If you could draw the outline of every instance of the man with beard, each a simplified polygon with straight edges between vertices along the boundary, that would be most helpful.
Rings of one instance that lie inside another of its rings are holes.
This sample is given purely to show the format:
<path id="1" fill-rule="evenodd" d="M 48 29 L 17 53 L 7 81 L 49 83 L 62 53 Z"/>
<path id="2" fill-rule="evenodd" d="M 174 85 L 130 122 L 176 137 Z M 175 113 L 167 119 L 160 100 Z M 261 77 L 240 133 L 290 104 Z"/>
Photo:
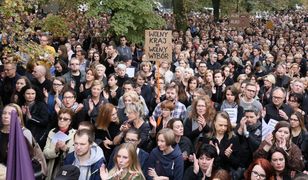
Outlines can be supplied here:
<path id="1" fill-rule="evenodd" d="M 253 152 L 258 149 L 262 139 L 262 124 L 260 120 L 259 121 L 260 114 L 256 111 L 252 109 L 247 109 L 244 116 L 241 120 L 237 127 L 235 132 L 238 135 L 241 146 L 242 154 L 241 158 L 242 166 L 246 169 L 252 161 L 253 159 Z"/>
<path id="2" fill-rule="evenodd" d="M 172 112 L 172 118 L 180 118 L 183 120 L 185 119 L 187 115 L 186 113 L 186 109 L 185 105 L 178 101 L 178 86 L 172 84 L 168 84 L 167 86 L 166 84 L 166 100 L 170 100 L 170 101 L 174 102 L 175 106 L 174 110 Z M 155 108 L 153 113 L 152 116 L 156 119 L 161 115 L 162 111 L 161 107 L 161 103 L 159 103 Z"/>
<path id="3" fill-rule="evenodd" d="M 85 82 L 85 72 L 84 74 L 81 70 L 80 72 L 80 63 L 78 59 L 76 58 L 72 58 L 70 62 L 70 71 L 63 75 L 63 79 L 64 78 L 66 83 L 70 83 L 70 85 L 75 91 L 77 93 L 79 92 L 79 88 L 82 82 Z"/>
<path id="4" fill-rule="evenodd" d="M 80 172 L 79 180 L 83 180 L 87 179 L 96 180 L 100 179 L 100 169 L 101 165 L 105 162 L 105 159 L 104 154 L 101 148 L 95 143 L 94 142 L 94 133 L 89 130 L 85 129 L 82 129 L 75 132 L 77 133 L 74 136 L 74 146 L 75 150 L 67 156 L 64 162 L 64 165 L 73 165 L 79 168 Z"/>
<path id="5" fill-rule="evenodd" d="M 103 61 L 103 65 L 106 67 L 106 73 L 105 71 L 107 78 L 110 74 L 115 73 L 115 68 L 120 59 L 120 57 L 117 51 L 115 46 L 113 45 L 108 45 L 107 48 L 107 58 Z"/>

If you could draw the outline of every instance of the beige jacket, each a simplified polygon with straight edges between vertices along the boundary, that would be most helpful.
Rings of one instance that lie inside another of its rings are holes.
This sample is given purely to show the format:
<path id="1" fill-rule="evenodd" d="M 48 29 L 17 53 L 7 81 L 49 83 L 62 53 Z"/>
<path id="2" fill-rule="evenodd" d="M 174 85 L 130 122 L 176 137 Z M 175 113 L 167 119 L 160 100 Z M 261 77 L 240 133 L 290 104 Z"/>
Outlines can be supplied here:
<path id="1" fill-rule="evenodd" d="M 61 154 L 55 150 L 55 144 L 52 143 L 52 139 L 55 133 L 56 133 L 54 128 L 49 132 L 45 147 L 43 152 L 47 161 L 49 162 L 47 163 L 48 169 L 48 174 L 46 180 L 50 180 L 54 179 L 53 177 L 55 176 L 60 166 L 60 162 L 59 161 L 56 165 L 55 163 L 55 159 L 61 155 L 63 156 L 60 158 L 64 159 L 68 153 L 72 152 L 74 151 L 74 147 L 73 145 L 74 143 L 73 138 L 76 131 L 75 129 L 70 129 L 69 132 L 68 137 L 69 135 L 69 140 L 66 141 L 66 144 L 69 148 L 70 149 L 66 152 L 64 152 Z"/>

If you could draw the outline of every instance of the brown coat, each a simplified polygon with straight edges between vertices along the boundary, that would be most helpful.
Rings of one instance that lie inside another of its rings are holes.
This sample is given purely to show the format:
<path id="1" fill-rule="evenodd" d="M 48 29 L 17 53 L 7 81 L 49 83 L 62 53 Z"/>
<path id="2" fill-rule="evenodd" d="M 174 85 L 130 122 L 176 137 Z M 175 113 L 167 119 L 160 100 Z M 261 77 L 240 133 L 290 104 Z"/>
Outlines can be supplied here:
<path id="1" fill-rule="evenodd" d="M 291 142 L 290 147 L 286 152 L 288 154 L 289 158 L 288 157 L 289 162 L 288 164 L 290 168 L 290 170 L 294 170 L 301 171 L 304 169 L 304 161 L 301 150 L 295 144 Z M 266 141 L 262 141 L 259 147 L 255 152 L 253 156 L 255 158 L 253 159 L 262 158 L 269 159 L 269 153 L 274 147 L 275 149 L 275 145 L 274 144 L 268 152 L 267 152 L 262 148 L 266 145 Z"/>

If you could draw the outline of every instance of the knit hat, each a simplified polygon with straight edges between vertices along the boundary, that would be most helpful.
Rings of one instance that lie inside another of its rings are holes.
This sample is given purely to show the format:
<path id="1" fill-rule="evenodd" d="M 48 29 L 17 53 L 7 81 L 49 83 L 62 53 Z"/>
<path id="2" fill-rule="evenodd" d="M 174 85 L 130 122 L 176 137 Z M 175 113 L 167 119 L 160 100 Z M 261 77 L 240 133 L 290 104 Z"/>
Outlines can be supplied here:
<path id="1" fill-rule="evenodd" d="M 267 80 L 273 84 L 275 84 L 276 83 L 275 76 L 271 74 L 269 74 L 265 76 L 264 80 Z"/>
<path id="2" fill-rule="evenodd" d="M 80 175 L 80 171 L 77 166 L 71 165 L 65 165 L 61 167 L 58 172 L 54 180 L 78 180 Z"/>

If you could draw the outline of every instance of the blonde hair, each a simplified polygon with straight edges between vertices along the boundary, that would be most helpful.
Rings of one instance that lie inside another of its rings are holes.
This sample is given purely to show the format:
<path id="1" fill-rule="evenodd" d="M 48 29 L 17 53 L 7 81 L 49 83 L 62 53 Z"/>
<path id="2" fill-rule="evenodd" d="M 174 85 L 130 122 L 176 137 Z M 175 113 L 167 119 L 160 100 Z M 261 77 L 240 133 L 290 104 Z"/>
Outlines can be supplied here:
<path id="1" fill-rule="evenodd" d="M 172 129 L 168 128 L 164 128 L 160 130 L 157 134 L 156 139 L 158 140 L 159 135 L 162 135 L 164 137 L 166 145 L 168 146 L 172 146 L 172 145 L 176 144 L 174 131 Z"/>
<path id="2" fill-rule="evenodd" d="M 91 87 L 92 88 L 95 86 L 100 86 L 102 90 L 104 86 L 104 85 L 102 81 L 98 80 L 94 80 Z"/>
<path id="3" fill-rule="evenodd" d="M 96 71 L 98 68 L 103 68 L 105 72 L 106 68 L 103 64 L 97 64 L 95 67 Z"/>
<path id="4" fill-rule="evenodd" d="M 23 127 L 24 127 L 24 123 L 22 110 L 21 110 L 20 106 L 14 103 L 11 103 L 7 105 L 3 108 L 7 107 L 11 107 L 15 109 L 20 120 L 20 122 L 22 126 Z"/>
<path id="5" fill-rule="evenodd" d="M 136 103 L 132 104 L 128 104 L 125 109 L 125 113 L 129 113 L 132 112 L 137 113 L 139 117 L 143 117 L 145 114 L 143 105 L 140 103 Z"/>
<path id="6" fill-rule="evenodd" d="M 124 101 L 126 99 L 124 98 L 130 97 L 131 98 L 133 102 L 137 103 L 141 103 L 141 101 L 139 96 L 135 91 L 132 91 L 124 93 L 123 98 Z"/>
<path id="7" fill-rule="evenodd" d="M 117 172 L 120 168 L 118 167 L 117 156 L 118 154 L 121 149 L 125 149 L 128 151 L 128 155 L 129 161 L 128 170 L 127 172 L 131 174 L 137 175 L 141 175 L 144 180 L 145 178 L 142 172 L 141 167 L 139 162 L 137 153 L 135 145 L 134 145 L 131 143 L 124 143 L 120 145 L 115 154 L 113 159 L 115 163 L 115 165 L 110 171 L 111 176 L 117 173 Z M 122 178 L 126 176 L 126 174 L 125 173 L 122 177 Z"/>
<path id="8" fill-rule="evenodd" d="M 214 119 L 212 127 L 212 132 L 210 133 L 211 135 L 209 136 L 213 137 L 217 135 L 216 134 L 215 124 L 218 118 L 221 118 L 227 120 L 227 129 L 225 133 L 228 137 L 228 139 L 231 139 L 234 135 L 232 130 L 232 126 L 231 123 L 230 118 L 227 112 L 221 111 L 217 113 Z"/>

